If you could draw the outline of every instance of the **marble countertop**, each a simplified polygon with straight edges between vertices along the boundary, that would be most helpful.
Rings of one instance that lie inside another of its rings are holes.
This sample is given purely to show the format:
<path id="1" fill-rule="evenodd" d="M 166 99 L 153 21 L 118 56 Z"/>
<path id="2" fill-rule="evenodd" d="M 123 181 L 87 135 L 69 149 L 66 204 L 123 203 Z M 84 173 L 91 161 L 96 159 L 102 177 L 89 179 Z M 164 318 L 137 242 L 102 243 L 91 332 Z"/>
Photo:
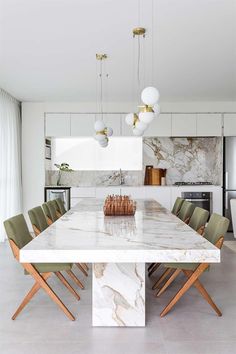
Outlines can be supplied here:
<path id="1" fill-rule="evenodd" d="M 112 188 L 116 187 L 123 188 L 137 188 L 142 187 L 140 188 L 146 187 L 144 188 L 157 187 L 161 187 L 161 188 L 169 187 L 194 188 L 198 187 L 201 188 L 209 187 L 209 188 L 213 187 L 217 187 L 222 188 L 222 186 L 220 185 L 206 185 L 208 184 L 200 185 L 174 185 L 176 184 L 170 185 L 163 185 L 165 186 L 159 185 L 145 185 L 141 184 L 131 185 L 121 184 L 123 185 L 117 184 L 113 184 L 115 185 L 92 185 L 94 186 L 88 185 L 84 185 L 72 186 L 64 185 L 60 186 L 52 185 L 45 185 L 46 188 L 91 188 Z"/>
<path id="2" fill-rule="evenodd" d="M 169 211 L 153 200 L 137 200 L 137 210 L 134 217 L 105 217 L 103 213 L 103 200 L 86 198 L 82 200 L 62 217 L 54 223 L 20 251 L 20 262 L 27 262 L 108 262 L 122 263 L 139 262 L 220 262 L 220 250 L 203 238 Z"/>

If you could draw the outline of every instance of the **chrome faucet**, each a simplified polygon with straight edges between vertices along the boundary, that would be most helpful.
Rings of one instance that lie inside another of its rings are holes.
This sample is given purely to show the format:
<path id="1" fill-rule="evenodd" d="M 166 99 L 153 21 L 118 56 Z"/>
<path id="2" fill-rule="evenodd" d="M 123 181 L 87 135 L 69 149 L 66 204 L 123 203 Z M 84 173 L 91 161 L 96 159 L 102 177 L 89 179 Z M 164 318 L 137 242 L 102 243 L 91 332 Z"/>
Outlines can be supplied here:
<path id="1" fill-rule="evenodd" d="M 118 171 L 120 172 L 119 175 L 120 181 L 120 185 L 123 185 L 125 183 L 123 174 L 121 169 Z"/>

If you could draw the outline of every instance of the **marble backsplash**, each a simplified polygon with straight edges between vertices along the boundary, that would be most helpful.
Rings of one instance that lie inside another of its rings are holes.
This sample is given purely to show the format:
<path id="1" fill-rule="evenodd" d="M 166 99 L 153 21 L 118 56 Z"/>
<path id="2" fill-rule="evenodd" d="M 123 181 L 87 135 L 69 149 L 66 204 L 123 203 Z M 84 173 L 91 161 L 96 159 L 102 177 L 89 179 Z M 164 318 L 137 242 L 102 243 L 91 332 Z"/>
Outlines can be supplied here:
<path id="1" fill-rule="evenodd" d="M 205 181 L 213 183 L 215 185 L 220 185 L 222 180 L 222 140 L 220 137 L 198 138 L 171 138 L 165 137 L 161 138 L 153 137 L 153 138 L 143 138 L 143 171 L 122 171 L 125 184 L 133 186 L 143 185 L 145 168 L 146 165 L 152 165 L 155 167 L 167 169 L 166 180 L 167 184 L 171 185 L 178 181 L 193 182 L 200 182 Z M 119 184 L 120 176 L 119 171 L 75 171 L 71 172 L 63 172 L 60 181 L 60 185 L 81 186 L 100 186 L 115 185 Z M 46 185 L 56 185 L 58 176 L 58 171 L 52 171 L 46 170 Z"/>

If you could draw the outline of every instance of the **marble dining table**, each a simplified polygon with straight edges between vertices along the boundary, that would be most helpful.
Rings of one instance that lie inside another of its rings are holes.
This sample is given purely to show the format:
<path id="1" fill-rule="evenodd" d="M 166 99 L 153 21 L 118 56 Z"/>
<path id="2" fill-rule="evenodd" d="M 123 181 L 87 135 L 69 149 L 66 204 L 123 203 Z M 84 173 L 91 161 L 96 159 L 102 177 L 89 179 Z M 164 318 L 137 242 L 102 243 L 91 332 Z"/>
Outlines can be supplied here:
<path id="1" fill-rule="evenodd" d="M 197 233 L 186 224 L 156 201 L 151 199 L 137 200 L 137 209 L 134 216 L 104 216 L 103 209 L 103 200 L 92 198 L 84 198 L 76 205 L 23 248 L 20 251 L 20 263 L 40 263 L 49 262 L 92 263 L 92 326 L 145 326 L 145 263 L 154 262 L 162 263 L 167 262 L 216 263 L 220 262 L 220 250 Z"/>

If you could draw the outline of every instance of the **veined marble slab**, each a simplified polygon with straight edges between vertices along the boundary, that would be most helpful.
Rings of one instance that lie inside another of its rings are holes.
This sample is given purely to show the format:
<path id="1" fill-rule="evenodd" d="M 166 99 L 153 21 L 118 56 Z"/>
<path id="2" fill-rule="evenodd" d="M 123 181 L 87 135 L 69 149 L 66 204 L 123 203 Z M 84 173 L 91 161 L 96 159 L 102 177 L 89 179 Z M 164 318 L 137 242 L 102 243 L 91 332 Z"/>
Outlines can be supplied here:
<path id="1" fill-rule="evenodd" d="M 132 326 L 145 326 L 145 263 L 95 263 L 93 266 L 93 309 L 92 316 L 93 326 L 119 326 L 123 327 Z"/>
<path id="2" fill-rule="evenodd" d="M 119 263 L 171 262 L 207 262 L 211 263 L 220 262 L 220 250 L 203 238 L 169 211 L 153 200 L 137 200 L 137 210 L 134 217 L 105 217 L 103 213 L 103 200 L 86 198 L 79 203 L 27 245 L 20 252 L 20 262 L 64 262 Z"/>

